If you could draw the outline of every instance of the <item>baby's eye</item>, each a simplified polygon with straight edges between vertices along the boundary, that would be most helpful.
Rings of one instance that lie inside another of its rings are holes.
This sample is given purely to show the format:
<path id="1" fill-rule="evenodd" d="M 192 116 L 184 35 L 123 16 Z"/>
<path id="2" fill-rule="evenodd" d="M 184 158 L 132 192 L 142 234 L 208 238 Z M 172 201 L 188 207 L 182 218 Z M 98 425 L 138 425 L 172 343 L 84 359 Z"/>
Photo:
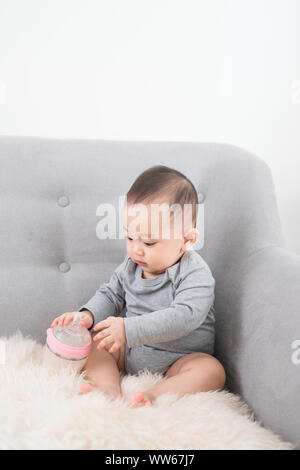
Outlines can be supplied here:
<path id="1" fill-rule="evenodd" d="M 148 246 L 152 246 L 156 244 L 156 242 L 154 243 L 146 243 L 145 241 L 145 245 Z M 128 237 L 126 238 L 130 241 L 132 241 L 132 238 Z"/>

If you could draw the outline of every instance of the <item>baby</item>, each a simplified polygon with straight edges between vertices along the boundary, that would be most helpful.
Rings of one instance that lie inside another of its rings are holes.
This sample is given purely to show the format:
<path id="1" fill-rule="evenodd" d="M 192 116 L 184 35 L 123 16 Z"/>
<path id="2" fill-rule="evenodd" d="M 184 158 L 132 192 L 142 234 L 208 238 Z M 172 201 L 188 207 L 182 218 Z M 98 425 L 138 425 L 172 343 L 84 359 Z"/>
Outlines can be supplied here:
<path id="1" fill-rule="evenodd" d="M 127 233 L 127 255 L 111 276 L 110 281 L 101 285 L 92 298 L 77 310 L 83 312 L 82 325 L 93 330 L 93 348 L 84 367 L 87 373 L 88 383 L 81 384 L 81 394 L 97 388 L 113 399 L 121 396 L 120 373 L 136 374 L 146 369 L 153 373 L 161 373 L 166 378 L 146 392 L 139 392 L 132 395 L 129 401 L 129 407 L 151 406 L 156 397 L 166 392 L 175 393 L 179 396 L 205 391 L 222 389 L 226 379 L 224 368 L 214 356 L 215 319 L 213 306 L 215 281 L 207 264 L 193 248 L 199 237 L 199 233 L 196 227 L 198 202 L 197 193 L 191 181 L 179 171 L 159 164 L 148 169 L 139 176 L 128 191 L 124 211 L 124 227 Z M 55 319 L 51 326 L 69 324 L 77 312 L 67 312 Z M 140 214 L 137 224 L 136 212 Z M 164 208 L 159 213 L 157 207 Z M 166 214 L 169 222 L 166 227 Z"/>

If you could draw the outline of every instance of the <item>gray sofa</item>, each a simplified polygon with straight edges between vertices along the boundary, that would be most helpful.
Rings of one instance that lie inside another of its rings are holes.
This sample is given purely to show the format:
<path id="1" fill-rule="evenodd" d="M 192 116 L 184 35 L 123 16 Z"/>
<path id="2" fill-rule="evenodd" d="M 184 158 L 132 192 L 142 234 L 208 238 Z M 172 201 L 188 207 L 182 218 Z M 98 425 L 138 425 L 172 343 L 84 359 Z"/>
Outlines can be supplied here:
<path id="1" fill-rule="evenodd" d="M 227 374 L 226 388 L 240 395 L 253 409 L 256 417 L 267 427 L 293 443 L 300 444 L 299 408 L 300 370 L 292 345 L 300 336 L 300 256 L 285 250 L 270 168 L 263 160 L 238 147 L 220 143 L 141 142 L 93 140 L 59 140 L 17 137 L 0 137 L 0 163 L 1 218 L 0 235 L 1 303 L 0 336 L 9 336 L 18 329 L 32 338 L 44 343 L 46 330 L 53 318 L 66 311 L 76 310 L 93 295 L 101 283 L 107 282 L 117 265 L 121 263 L 126 253 L 125 238 L 99 239 L 95 230 L 100 218 L 95 211 L 101 203 L 112 204 L 117 210 L 121 227 L 122 215 L 118 209 L 120 196 L 125 196 L 134 179 L 145 169 L 156 164 L 171 166 L 186 174 L 194 183 L 203 202 L 205 221 L 204 246 L 198 251 L 209 265 L 216 281 L 216 335 L 215 354 L 225 367 Z"/>

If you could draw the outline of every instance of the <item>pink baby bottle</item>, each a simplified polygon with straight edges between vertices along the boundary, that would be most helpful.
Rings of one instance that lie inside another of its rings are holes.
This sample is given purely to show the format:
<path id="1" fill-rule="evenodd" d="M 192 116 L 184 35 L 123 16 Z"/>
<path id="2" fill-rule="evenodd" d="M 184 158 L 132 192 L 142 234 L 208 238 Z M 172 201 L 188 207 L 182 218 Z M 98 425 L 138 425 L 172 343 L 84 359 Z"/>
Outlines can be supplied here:
<path id="1" fill-rule="evenodd" d="M 78 372 L 82 369 L 87 359 L 92 347 L 92 338 L 88 329 L 80 325 L 81 317 L 81 312 L 76 313 L 72 322 L 67 326 L 62 327 L 57 325 L 53 328 L 47 328 L 46 352 L 45 350 L 47 364 L 54 368 L 58 368 L 68 366 Z"/>

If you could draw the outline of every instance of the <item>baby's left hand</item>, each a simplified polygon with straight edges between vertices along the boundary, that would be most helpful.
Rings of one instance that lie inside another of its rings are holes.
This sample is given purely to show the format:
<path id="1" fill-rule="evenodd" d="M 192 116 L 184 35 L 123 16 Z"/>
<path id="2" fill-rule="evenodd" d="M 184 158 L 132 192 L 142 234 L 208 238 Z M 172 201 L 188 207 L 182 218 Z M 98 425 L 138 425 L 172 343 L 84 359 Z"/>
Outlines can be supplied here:
<path id="1" fill-rule="evenodd" d="M 96 331 L 103 328 L 105 329 L 93 337 L 93 341 L 101 340 L 98 345 L 96 349 L 103 349 L 107 345 L 113 343 L 109 351 L 107 352 L 112 353 L 116 351 L 124 344 L 126 344 L 126 337 L 124 321 L 124 317 L 117 317 L 111 316 L 106 319 L 96 324 L 93 330 Z"/>

